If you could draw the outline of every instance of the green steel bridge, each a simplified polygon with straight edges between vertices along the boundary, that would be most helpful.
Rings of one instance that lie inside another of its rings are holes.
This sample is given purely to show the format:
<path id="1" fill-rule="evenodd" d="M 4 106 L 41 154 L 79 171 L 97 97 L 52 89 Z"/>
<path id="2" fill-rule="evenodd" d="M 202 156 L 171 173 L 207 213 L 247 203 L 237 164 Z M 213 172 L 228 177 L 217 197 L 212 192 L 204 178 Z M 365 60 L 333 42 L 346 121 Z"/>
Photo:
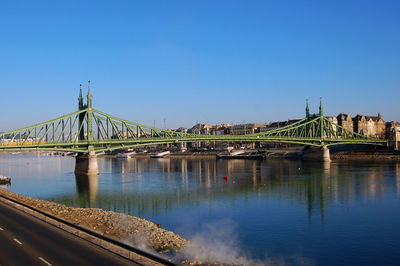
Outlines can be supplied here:
<path id="1" fill-rule="evenodd" d="M 75 152 L 80 153 L 91 153 L 151 145 L 191 142 L 213 142 L 217 141 L 230 142 L 249 142 L 284 143 L 318 147 L 323 147 L 341 144 L 357 144 L 386 145 L 387 141 L 369 137 L 354 132 L 334 123 L 328 118 L 323 116 L 323 108 L 320 102 L 319 114 L 310 116 L 308 102 L 306 108 L 306 117 L 288 125 L 263 132 L 253 134 L 235 135 L 204 135 L 187 133 L 151 127 L 128 121 L 92 108 L 92 96 L 89 83 L 87 98 L 87 104 L 83 104 L 82 87 L 80 90 L 78 111 L 41 123 L 8 132 L 0 133 L 0 150 L 5 151 L 28 150 Z"/>

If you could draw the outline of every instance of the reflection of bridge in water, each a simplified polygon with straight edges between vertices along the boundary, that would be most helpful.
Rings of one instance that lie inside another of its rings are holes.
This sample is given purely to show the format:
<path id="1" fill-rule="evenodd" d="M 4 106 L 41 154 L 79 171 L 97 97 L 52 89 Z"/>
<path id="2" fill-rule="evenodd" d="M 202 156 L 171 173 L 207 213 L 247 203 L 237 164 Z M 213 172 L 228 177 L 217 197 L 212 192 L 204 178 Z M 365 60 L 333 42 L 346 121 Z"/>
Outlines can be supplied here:
<path id="1" fill-rule="evenodd" d="M 190 206 L 195 206 L 201 203 L 207 202 L 211 210 L 216 199 L 230 198 L 234 204 L 236 198 L 244 197 L 248 198 L 255 197 L 266 200 L 279 198 L 288 199 L 296 204 L 303 204 L 307 207 L 309 215 L 318 211 L 323 218 L 330 202 L 345 202 L 357 199 L 369 199 L 383 196 L 387 185 L 392 179 L 386 180 L 385 172 L 389 167 L 385 164 L 366 165 L 366 170 L 355 172 L 348 170 L 348 163 L 314 163 L 298 161 L 267 161 L 225 160 L 195 159 L 136 159 L 126 160 L 107 159 L 99 161 L 103 171 L 110 174 L 110 182 L 122 193 L 109 195 L 107 191 L 99 193 L 98 176 L 76 176 L 78 198 L 71 195 L 66 195 L 51 200 L 74 206 L 87 207 L 95 207 L 132 214 L 140 217 Z M 400 163 L 396 163 L 394 184 L 390 184 L 400 195 Z M 222 178 L 228 174 L 231 178 L 227 184 Z M 110 173 L 119 173 L 120 177 L 115 177 Z"/>

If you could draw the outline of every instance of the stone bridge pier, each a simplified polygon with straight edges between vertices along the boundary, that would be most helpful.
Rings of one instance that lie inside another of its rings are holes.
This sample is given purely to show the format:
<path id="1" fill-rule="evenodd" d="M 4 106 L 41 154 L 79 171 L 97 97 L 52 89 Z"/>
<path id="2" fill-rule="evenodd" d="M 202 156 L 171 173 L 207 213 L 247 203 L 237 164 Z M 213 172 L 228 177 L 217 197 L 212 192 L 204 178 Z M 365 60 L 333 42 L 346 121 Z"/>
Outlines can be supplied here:
<path id="1" fill-rule="evenodd" d="M 330 153 L 328 148 L 326 147 L 328 146 L 326 146 L 320 147 L 305 147 L 303 151 L 302 158 L 303 160 L 308 161 L 312 161 L 329 162 L 331 161 L 330 157 Z"/>
<path id="2" fill-rule="evenodd" d="M 94 151 L 91 151 L 87 154 L 78 154 L 78 156 L 76 156 L 75 169 L 75 174 L 82 175 L 91 175 L 89 176 L 98 175 L 99 173 L 98 164 L 96 155 Z"/>

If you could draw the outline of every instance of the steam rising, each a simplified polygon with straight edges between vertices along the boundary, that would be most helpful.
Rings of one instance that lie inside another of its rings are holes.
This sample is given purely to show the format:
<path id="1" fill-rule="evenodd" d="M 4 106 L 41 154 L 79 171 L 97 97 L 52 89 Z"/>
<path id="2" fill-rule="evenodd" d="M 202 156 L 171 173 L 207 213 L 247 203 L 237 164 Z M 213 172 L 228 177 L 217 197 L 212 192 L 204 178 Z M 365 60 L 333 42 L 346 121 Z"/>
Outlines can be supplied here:
<path id="1" fill-rule="evenodd" d="M 228 265 L 261 265 L 265 266 L 274 265 L 314 265 L 311 261 L 299 255 L 292 255 L 286 258 L 280 257 L 267 257 L 263 260 L 252 260 L 250 254 L 246 254 L 241 247 L 236 231 L 236 226 L 234 222 L 230 220 L 221 220 L 216 222 L 204 224 L 202 227 L 200 232 L 198 232 L 190 239 L 191 245 L 187 247 L 183 250 L 183 254 L 187 259 L 189 264 L 199 265 L 213 265 L 217 264 Z"/>
<path id="2" fill-rule="evenodd" d="M 170 253 L 165 254 L 167 259 L 186 265 L 252 265 L 268 266 L 273 265 L 313 265 L 314 263 L 301 255 L 291 255 L 283 257 L 273 257 L 265 255 L 265 259 L 261 260 L 252 259 L 251 254 L 246 253 L 239 240 L 237 232 L 237 225 L 231 220 L 226 219 L 203 224 L 199 232 L 195 233 L 189 240 L 190 244 L 185 246 L 182 251 L 174 254 Z M 135 239 L 131 239 L 125 238 L 125 243 L 132 245 L 147 252 L 160 255 L 152 247 L 145 233 L 136 230 Z M 119 222 L 122 226 L 126 221 L 121 218 Z"/>

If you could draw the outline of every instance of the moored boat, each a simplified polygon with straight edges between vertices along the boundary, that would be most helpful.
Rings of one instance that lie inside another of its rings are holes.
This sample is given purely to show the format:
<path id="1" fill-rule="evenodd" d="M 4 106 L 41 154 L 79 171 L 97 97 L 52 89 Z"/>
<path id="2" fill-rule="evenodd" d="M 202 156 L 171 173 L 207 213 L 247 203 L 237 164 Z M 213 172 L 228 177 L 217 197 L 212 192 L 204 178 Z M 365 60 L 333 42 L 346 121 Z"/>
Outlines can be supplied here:
<path id="1" fill-rule="evenodd" d="M 1 175 L 0 176 L 0 184 L 11 184 L 11 178 L 7 176 Z"/>
<path id="2" fill-rule="evenodd" d="M 170 153 L 170 151 L 163 151 L 165 152 L 161 152 L 151 156 L 151 158 L 162 158 L 169 155 Z"/>

